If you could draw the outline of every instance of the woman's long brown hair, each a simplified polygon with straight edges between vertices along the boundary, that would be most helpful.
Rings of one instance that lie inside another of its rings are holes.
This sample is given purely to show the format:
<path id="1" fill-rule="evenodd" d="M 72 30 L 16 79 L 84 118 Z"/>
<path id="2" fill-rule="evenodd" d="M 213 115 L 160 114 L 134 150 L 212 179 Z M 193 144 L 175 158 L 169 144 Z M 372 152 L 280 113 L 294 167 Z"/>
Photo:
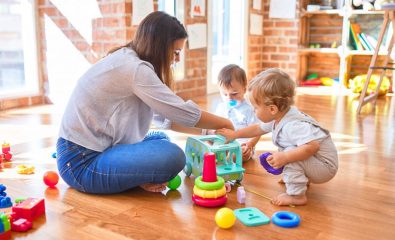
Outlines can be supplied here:
<path id="1" fill-rule="evenodd" d="M 173 78 L 170 66 L 174 58 L 173 45 L 176 40 L 182 39 L 186 39 L 188 35 L 183 25 L 175 18 L 161 11 L 157 11 L 149 14 L 143 19 L 138 28 L 133 40 L 125 45 L 110 50 L 108 54 L 110 54 L 124 47 L 128 47 L 133 49 L 136 52 L 140 59 L 151 63 L 153 66 L 157 75 L 161 80 L 165 84 L 170 88 L 172 88 Z"/>

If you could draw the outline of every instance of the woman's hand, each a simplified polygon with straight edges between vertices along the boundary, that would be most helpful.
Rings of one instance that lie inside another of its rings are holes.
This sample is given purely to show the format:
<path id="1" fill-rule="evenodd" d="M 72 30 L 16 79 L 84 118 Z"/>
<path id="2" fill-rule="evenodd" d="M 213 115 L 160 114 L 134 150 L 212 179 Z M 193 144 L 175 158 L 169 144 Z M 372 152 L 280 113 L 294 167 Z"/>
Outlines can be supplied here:
<path id="1" fill-rule="evenodd" d="M 236 132 L 230 129 L 222 128 L 223 129 L 219 129 L 214 133 L 224 136 L 226 140 L 225 143 L 227 143 L 237 138 L 236 133 Z"/>
<path id="2" fill-rule="evenodd" d="M 282 167 L 288 163 L 288 159 L 286 153 L 284 152 L 274 152 L 269 156 L 267 157 L 267 161 L 273 168 L 278 169 Z"/>

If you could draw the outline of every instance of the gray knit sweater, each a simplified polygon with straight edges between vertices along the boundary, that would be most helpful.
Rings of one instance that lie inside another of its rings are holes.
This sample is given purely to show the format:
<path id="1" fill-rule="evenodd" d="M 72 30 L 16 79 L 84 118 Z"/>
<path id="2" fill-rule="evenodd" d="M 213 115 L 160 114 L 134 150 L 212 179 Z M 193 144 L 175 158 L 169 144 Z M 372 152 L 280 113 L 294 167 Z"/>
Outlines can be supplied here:
<path id="1" fill-rule="evenodd" d="M 201 115 L 201 111 L 197 105 L 191 101 L 186 102 L 172 92 L 157 76 L 152 65 L 140 59 L 134 51 L 128 48 L 122 48 L 99 61 L 90 68 L 79 80 L 71 96 L 65 111 L 61 124 L 59 136 L 65 139 L 95 151 L 102 151 L 116 144 L 131 144 L 141 141 L 149 130 L 154 112 L 173 122 L 190 127 L 195 126 Z"/>

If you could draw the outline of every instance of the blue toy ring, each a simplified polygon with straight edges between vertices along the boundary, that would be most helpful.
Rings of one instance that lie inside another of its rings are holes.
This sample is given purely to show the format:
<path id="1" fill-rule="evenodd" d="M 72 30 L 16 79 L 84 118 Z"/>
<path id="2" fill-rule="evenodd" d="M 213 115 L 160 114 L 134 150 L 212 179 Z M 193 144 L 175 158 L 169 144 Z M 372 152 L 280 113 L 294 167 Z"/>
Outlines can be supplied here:
<path id="1" fill-rule="evenodd" d="M 300 216 L 292 212 L 286 211 L 279 211 L 275 213 L 274 213 L 272 217 L 272 222 L 277 225 L 281 227 L 288 228 L 290 228 L 298 226 L 300 223 Z"/>

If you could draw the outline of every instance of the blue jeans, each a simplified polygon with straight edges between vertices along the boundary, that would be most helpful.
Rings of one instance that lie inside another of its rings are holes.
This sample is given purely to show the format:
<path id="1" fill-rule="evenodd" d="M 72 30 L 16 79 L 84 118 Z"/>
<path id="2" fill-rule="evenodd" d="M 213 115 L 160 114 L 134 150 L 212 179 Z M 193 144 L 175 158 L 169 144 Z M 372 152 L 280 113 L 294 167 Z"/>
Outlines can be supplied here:
<path id="1" fill-rule="evenodd" d="M 119 144 L 107 149 L 99 153 L 59 137 L 57 144 L 57 162 L 59 173 L 63 180 L 72 187 L 82 192 L 104 194 L 119 193 L 146 183 L 163 183 L 168 181 L 175 177 L 185 166 L 185 155 L 182 149 L 175 144 L 170 142 L 166 134 L 159 132 L 155 132 L 147 135 L 143 141 L 135 144 Z"/>

